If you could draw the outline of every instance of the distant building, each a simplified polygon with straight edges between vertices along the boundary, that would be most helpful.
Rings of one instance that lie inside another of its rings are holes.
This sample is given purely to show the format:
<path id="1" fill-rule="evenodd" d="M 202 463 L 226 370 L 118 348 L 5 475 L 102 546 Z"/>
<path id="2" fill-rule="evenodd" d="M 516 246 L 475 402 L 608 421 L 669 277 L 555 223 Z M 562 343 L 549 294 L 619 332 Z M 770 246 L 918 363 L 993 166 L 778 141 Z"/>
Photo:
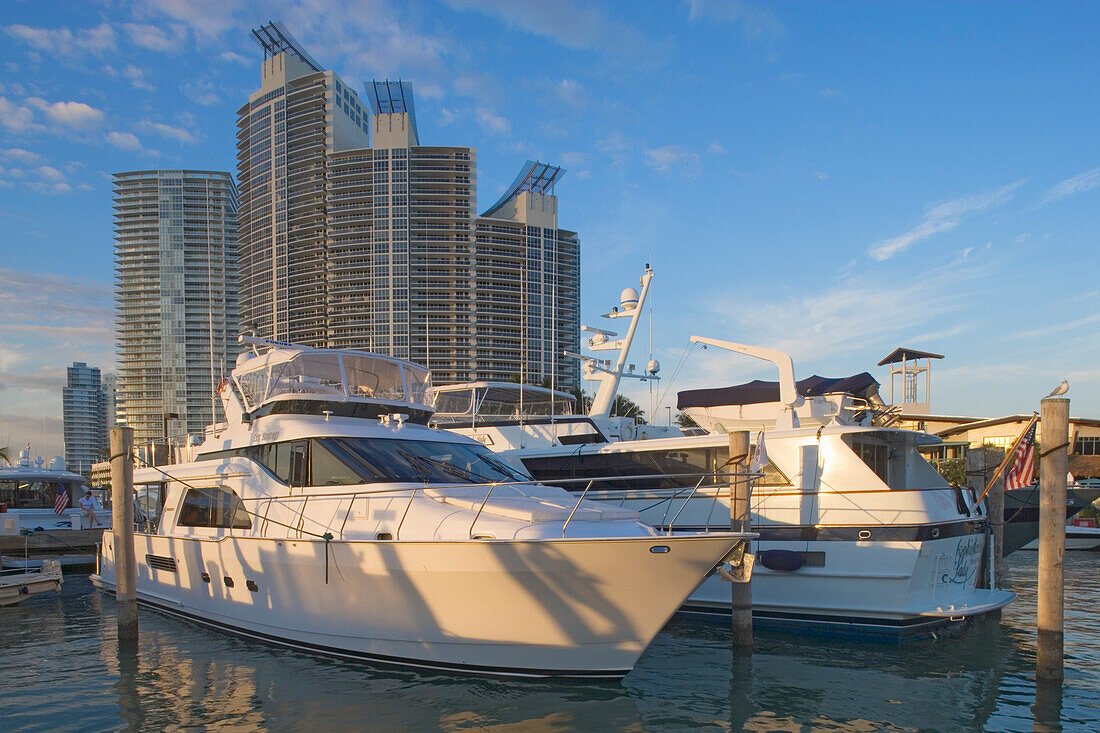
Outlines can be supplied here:
<path id="1" fill-rule="evenodd" d="M 229 172 L 186 170 L 149 170 L 114 174 L 115 275 L 116 293 L 116 345 L 118 354 L 117 421 L 133 428 L 138 441 L 199 431 L 220 417 L 221 404 L 213 395 L 218 381 L 229 373 L 235 359 L 239 317 L 237 295 L 237 192 Z"/>
<path id="2" fill-rule="evenodd" d="M 238 178 L 240 186 L 241 328 L 258 336 L 322 347 L 370 349 L 429 365 L 436 382 L 520 378 L 531 383 L 553 378 L 560 387 L 579 383 L 579 364 L 561 353 L 579 350 L 579 240 L 575 232 L 558 229 L 554 185 L 564 173 L 560 168 L 529 161 L 504 196 L 478 218 L 476 202 L 476 151 L 469 147 L 421 145 L 410 83 L 374 81 L 366 85 L 370 110 L 334 72 L 323 69 L 276 23 L 252 32 L 265 51 L 260 87 L 238 111 Z"/>
<path id="3" fill-rule="evenodd" d="M 117 425 L 117 386 L 118 379 L 115 373 L 104 374 L 102 379 L 105 413 L 105 419 L 103 439 L 104 446 L 109 446 L 109 430 Z"/>
<path id="4" fill-rule="evenodd" d="M 92 465 L 104 458 L 106 447 L 106 401 L 99 367 L 90 367 L 84 362 L 75 362 L 67 370 L 67 383 L 62 392 L 63 430 L 66 466 L 69 471 L 89 476 Z"/>

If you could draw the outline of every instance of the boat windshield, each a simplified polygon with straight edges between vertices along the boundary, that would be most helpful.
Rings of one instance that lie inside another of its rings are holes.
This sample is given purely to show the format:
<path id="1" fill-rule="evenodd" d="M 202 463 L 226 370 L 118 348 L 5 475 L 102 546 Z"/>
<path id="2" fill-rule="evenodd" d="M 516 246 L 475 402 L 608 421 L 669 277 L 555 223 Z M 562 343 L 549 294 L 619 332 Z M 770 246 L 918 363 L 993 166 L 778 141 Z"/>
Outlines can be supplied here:
<path id="1" fill-rule="evenodd" d="M 343 400 L 350 398 L 427 405 L 430 386 L 430 374 L 426 369 L 375 355 L 322 351 L 314 352 L 309 351 L 295 354 L 286 360 L 270 362 L 234 375 L 248 411 L 252 411 L 262 404 L 276 398 Z"/>
<path id="2" fill-rule="evenodd" d="M 463 483 L 487 483 L 531 480 L 528 476 L 510 466 L 481 445 L 432 441 L 389 439 L 384 440 L 356 438 L 324 438 L 314 440 L 311 459 L 311 484 L 327 485 L 386 482 Z"/>
<path id="3" fill-rule="evenodd" d="M 487 387 L 456 389 L 437 389 L 435 393 L 435 408 L 437 417 L 465 416 L 470 417 L 474 412 L 478 418 L 492 419 L 518 419 L 522 417 L 549 416 L 565 416 L 573 414 L 573 397 L 544 387 L 512 385 L 491 385 Z"/>

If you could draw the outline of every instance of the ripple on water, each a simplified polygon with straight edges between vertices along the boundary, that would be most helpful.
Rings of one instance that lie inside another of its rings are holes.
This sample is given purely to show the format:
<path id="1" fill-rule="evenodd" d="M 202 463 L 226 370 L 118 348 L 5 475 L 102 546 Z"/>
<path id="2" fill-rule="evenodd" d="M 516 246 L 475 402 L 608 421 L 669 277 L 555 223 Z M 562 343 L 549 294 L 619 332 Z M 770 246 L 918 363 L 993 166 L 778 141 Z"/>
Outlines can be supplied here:
<path id="1" fill-rule="evenodd" d="M 786 634 L 759 632 L 752 657 L 732 656 L 724 624 L 674 620 L 656 639 L 635 670 L 621 682 L 525 681 L 426 673 L 324 658 L 245 640 L 145 610 L 141 611 L 141 639 L 135 657 L 118 655 L 114 601 L 94 591 L 84 576 L 68 575 L 61 596 L 40 596 L 0 612 L 0 679 L 4 680 L 0 711 L 5 730 L 29 731 L 193 728 L 204 727 L 244 730 L 325 728 L 447 730 L 488 729 L 571 730 L 575 729 L 809 731 L 1031 731 L 1033 726 L 1034 674 L 1035 553 L 1009 557 L 1007 584 L 1020 595 L 1001 620 L 977 624 L 959 638 L 894 645 L 815 639 Z M 1060 718 L 1065 731 L 1100 729 L 1100 622 L 1093 610 L 1100 602 L 1099 554 L 1070 552 L 1066 557 L 1066 679 Z"/>

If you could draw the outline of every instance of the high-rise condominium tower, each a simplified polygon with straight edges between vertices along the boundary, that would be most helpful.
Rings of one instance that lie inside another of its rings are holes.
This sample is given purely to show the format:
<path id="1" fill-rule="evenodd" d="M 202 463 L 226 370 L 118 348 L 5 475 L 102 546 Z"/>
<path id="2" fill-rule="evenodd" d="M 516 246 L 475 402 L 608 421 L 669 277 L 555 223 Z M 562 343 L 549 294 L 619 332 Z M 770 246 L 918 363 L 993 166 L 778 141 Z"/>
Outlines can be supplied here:
<path id="1" fill-rule="evenodd" d="M 261 86 L 238 112 L 242 329 L 263 337 L 325 347 L 369 349 L 426 364 L 438 383 L 520 377 L 531 383 L 550 378 L 563 387 L 577 384 L 578 365 L 560 354 L 579 347 L 579 243 L 576 233 L 557 229 L 557 201 L 552 189 L 562 170 L 529 161 L 509 191 L 480 218 L 476 212 L 476 153 L 473 148 L 421 145 L 410 83 L 373 81 L 365 86 L 370 110 L 334 72 L 324 70 L 276 23 L 252 32 L 265 50 Z"/>
<path id="2" fill-rule="evenodd" d="M 115 273 L 116 285 L 116 343 L 119 365 L 117 396 L 119 422 L 134 428 L 137 440 L 147 440 L 169 435 L 197 432 L 220 417 L 220 404 L 213 395 L 217 382 L 229 373 L 235 359 L 239 316 L 237 294 L 237 195 L 231 176 L 225 172 L 182 170 L 152 170 L 114 174 Z"/>
<path id="3" fill-rule="evenodd" d="M 101 460 L 105 455 L 107 444 L 107 401 L 99 367 L 90 367 L 84 362 L 75 362 L 67 370 L 67 385 L 62 389 L 63 415 L 63 431 L 65 447 L 65 459 L 68 470 L 89 475 L 92 464 Z"/>

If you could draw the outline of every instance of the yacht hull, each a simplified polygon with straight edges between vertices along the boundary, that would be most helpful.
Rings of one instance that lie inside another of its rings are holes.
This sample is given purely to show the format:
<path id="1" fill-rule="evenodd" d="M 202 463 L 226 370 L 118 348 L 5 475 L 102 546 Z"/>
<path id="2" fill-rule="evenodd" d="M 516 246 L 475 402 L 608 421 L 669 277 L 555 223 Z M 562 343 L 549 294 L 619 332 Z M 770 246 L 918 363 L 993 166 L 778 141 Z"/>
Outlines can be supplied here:
<path id="1" fill-rule="evenodd" d="M 843 636 L 898 638 L 926 635 L 964 619 L 996 611 L 1016 598 L 1011 591 L 976 588 L 983 562 L 987 562 L 988 536 L 979 517 L 932 523 L 922 508 L 893 515 L 928 522 L 911 524 L 875 522 L 888 515 L 889 504 L 871 508 L 873 499 L 894 500 L 890 494 L 869 494 L 862 502 L 845 505 L 822 493 L 823 500 L 830 501 L 817 517 L 837 523 L 799 524 L 809 516 L 791 497 L 754 495 L 753 529 L 760 537 L 750 543 L 756 558 L 752 574 L 753 614 L 761 625 Z M 728 516 L 728 497 L 701 490 L 692 498 L 671 499 L 678 489 L 640 492 L 590 491 L 588 497 L 639 511 L 641 519 L 661 530 L 702 532 L 723 529 L 716 517 Z M 730 585 L 713 576 L 692 593 L 682 609 L 683 613 L 729 616 L 731 601 Z M 797 569 L 770 567 L 766 555 L 775 550 L 798 558 Z"/>
<path id="2" fill-rule="evenodd" d="M 807 557 L 818 556 L 825 565 L 787 570 L 768 569 L 758 560 L 753 569 L 752 592 L 754 619 L 760 626 L 865 638 L 905 638 L 925 636 L 938 630 L 1003 607 L 1016 597 L 1009 591 L 975 588 L 985 535 L 971 534 L 921 542 L 754 542 L 754 552 L 783 550 Z M 691 614 L 729 615 L 731 594 L 728 585 L 709 577 L 689 598 L 681 611 Z"/>
<path id="3" fill-rule="evenodd" d="M 138 600 L 167 612 L 251 637 L 327 654 L 421 667 L 503 675 L 620 677 L 629 671 L 655 635 L 700 581 L 742 541 L 735 536 L 602 538 L 597 540 L 339 541 L 237 537 L 202 539 L 139 534 L 135 537 Z M 113 535 L 106 535 L 95 583 L 106 590 L 115 589 Z"/>

